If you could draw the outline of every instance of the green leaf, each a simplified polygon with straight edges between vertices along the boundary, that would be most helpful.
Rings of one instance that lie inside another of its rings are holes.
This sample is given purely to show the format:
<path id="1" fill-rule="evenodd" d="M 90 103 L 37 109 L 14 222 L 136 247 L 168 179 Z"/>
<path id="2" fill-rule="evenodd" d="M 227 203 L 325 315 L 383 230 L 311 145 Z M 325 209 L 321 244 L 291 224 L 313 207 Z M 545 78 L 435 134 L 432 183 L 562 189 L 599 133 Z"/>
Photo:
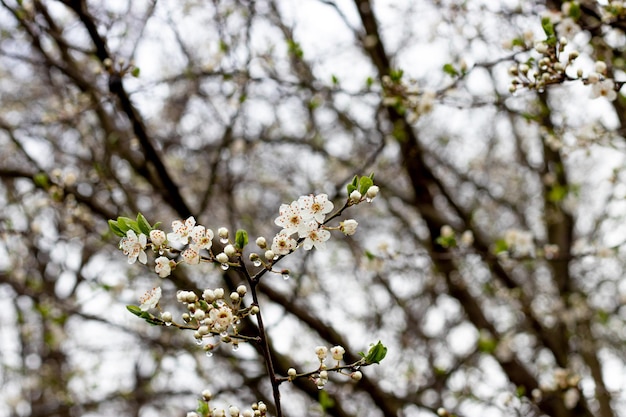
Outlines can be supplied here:
<path id="1" fill-rule="evenodd" d="M 131 75 L 136 78 L 139 77 L 140 73 L 140 68 L 138 67 L 134 67 L 131 72 Z"/>
<path id="2" fill-rule="evenodd" d="M 391 80 L 395 83 L 399 82 L 402 78 L 403 76 L 403 70 L 399 69 L 394 69 L 396 70 L 391 70 L 389 75 L 390 75 Z"/>
<path id="3" fill-rule="evenodd" d="M 144 312 L 141 310 L 139 306 L 133 305 L 127 305 L 126 307 L 128 311 L 129 311 L 133 314 L 139 317 L 141 317 Z"/>
<path id="4" fill-rule="evenodd" d="M 378 364 L 385 357 L 387 352 L 387 348 L 380 341 L 375 345 L 371 343 L 370 348 L 366 356 L 363 352 L 358 353 L 365 359 L 366 364 Z"/>
<path id="5" fill-rule="evenodd" d="M 515 46 L 524 47 L 525 45 L 525 41 L 521 38 L 514 38 L 512 41 L 512 45 Z"/>
<path id="6" fill-rule="evenodd" d="M 373 185 L 373 181 L 372 178 L 368 177 L 361 177 L 359 181 L 359 191 L 361 195 L 365 195 L 368 189 Z"/>
<path id="7" fill-rule="evenodd" d="M 449 63 L 445 63 L 442 69 L 445 73 L 453 77 L 455 77 L 459 76 L 459 72 L 455 69 L 453 65 Z"/>
<path id="8" fill-rule="evenodd" d="M 556 37 L 555 32 L 554 25 L 549 17 L 543 17 L 541 23 L 542 27 L 546 36 L 546 43 L 551 46 L 557 45 L 556 44 Z"/>
<path id="9" fill-rule="evenodd" d="M 129 230 L 133 229 L 132 225 L 137 223 L 134 220 L 127 217 L 123 217 L 121 216 L 117 218 L 117 224 L 120 230 L 124 232 L 125 235 L 128 230 Z"/>
<path id="10" fill-rule="evenodd" d="M 145 217 L 140 213 L 138 213 L 136 222 L 141 233 L 148 235 L 152 229 L 152 227 Z"/>
<path id="11" fill-rule="evenodd" d="M 36 174 L 33 176 L 33 181 L 35 185 L 46 190 L 48 189 L 50 185 L 48 176 L 45 172 L 41 172 Z"/>
<path id="12" fill-rule="evenodd" d="M 575 1 L 571 2 L 570 1 L 569 15 L 572 19 L 576 20 L 580 19 L 581 15 L 581 10 L 580 3 Z"/>
<path id="13" fill-rule="evenodd" d="M 358 176 L 355 175 L 352 181 L 352 182 L 347 185 L 347 191 L 348 197 L 353 191 L 357 190 L 358 180 Z"/>
<path id="14" fill-rule="evenodd" d="M 209 415 L 209 406 L 208 402 L 202 400 L 198 400 L 198 406 L 196 410 L 197 412 L 200 416 L 204 416 Z"/>
<path id="15" fill-rule="evenodd" d="M 445 236 L 447 237 L 441 236 L 437 237 L 436 242 L 437 243 L 444 248 L 449 248 L 456 247 L 457 243 L 456 238 L 453 234 L 452 236 Z"/>
<path id="16" fill-rule="evenodd" d="M 339 80 L 337 76 L 333 74 L 331 77 L 332 83 L 333 85 L 337 85 L 339 84 Z"/>
<path id="17" fill-rule="evenodd" d="M 108 220 L 109 227 L 114 234 L 120 237 L 124 237 L 126 236 L 125 232 L 122 231 L 118 225 L 116 221 L 112 220 Z"/>
<path id="18" fill-rule="evenodd" d="M 500 239 L 495 242 L 493 251 L 496 255 L 497 254 L 508 251 L 509 248 L 508 245 L 504 239 Z"/>
<path id="19" fill-rule="evenodd" d="M 235 242 L 236 247 L 240 250 L 243 250 L 244 248 L 248 243 L 248 236 L 247 232 L 243 229 L 240 229 L 236 231 Z"/>
<path id="20" fill-rule="evenodd" d="M 319 393 L 318 401 L 323 411 L 324 411 L 335 406 L 335 402 L 329 395 L 325 390 L 320 390 Z"/>
<path id="21" fill-rule="evenodd" d="M 547 198 L 551 202 L 557 203 L 563 201 L 566 197 L 569 191 L 567 186 L 556 184 L 549 190 Z"/>

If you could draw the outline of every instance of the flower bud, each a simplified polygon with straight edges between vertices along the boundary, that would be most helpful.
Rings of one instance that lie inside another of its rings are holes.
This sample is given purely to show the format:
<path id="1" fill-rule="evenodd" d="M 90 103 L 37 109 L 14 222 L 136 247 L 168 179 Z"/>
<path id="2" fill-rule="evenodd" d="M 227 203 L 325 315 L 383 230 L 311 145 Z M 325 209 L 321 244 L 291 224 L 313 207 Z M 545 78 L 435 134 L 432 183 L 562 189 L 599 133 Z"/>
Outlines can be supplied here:
<path id="1" fill-rule="evenodd" d="M 296 376 L 297 375 L 297 371 L 293 368 L 289 368 L 288 371 L 288 376 L 292 378 Z"/>
<path id="2" fill-rule="evenodd" d="M 354 371 L 350 376 L 352 380 L 357 381 L 361 380 L 362 378 L 362 373 L 359 371 Z"/>
<path id="3" fill-rule="evenodd" d="M 232 257 L 236 255 L 237 254 L 237 250 L 236 249 L 233 245 L 229 244 L 224 247 L 224 252 L 228 257 Z"/>
<path id="4" fill-rule="evenodd" d="M 315 352 L 319 360 L 322 361 L 327 357 L 327 353 L 328 351 L 327 347 L 323 346 L 318 346 L 315 348 Z"/>
<path id="5" fill-rule="evenodd" d="M 356 190 L 353 190 L 349 197 L 351 202 L 356 203 L 358 203 L 360 200 L 362 196 L 360 192 Z"/>
<path id="6" fill-rule="evenodd" d="M 164 322 L 169 323 L 173 322 L 172 321 L 172 314 L 169 312 L 166 311 L 161 313 L 161 318 Z"/>
<path id="7" fill-rule="evenodd" d="M 341 361 L 345 352 L 345 349 L 341 346 L 335 346 L 330 349 L 333 359 L 337 361 Z"/>
<path id="8" fill-rule="evenodd" d="M 243 296 L 247 293 L 247 289 L 245 285 L 241 285 L 236 288 L 237 293 L 241 296 Z"/>
<path id="9" fill-rule="evenodd" d="M 223 264 L 223 263 L 227 263 L 229 260 L 229 256 L 225 253 L 222 252 L 215 256 L 216 261 Z"/>
<path id="10" fill-rule="evenodd" d="M 212 289 L 205 289 L 202 296 L 204 300 L 205 300 L 210 303 L 211 302 L 215 300 L 215 295 Z"/>
<path id="11" fill-rule="evenodd" d="M 263 237 L 258 237 L 256 240 L 256 245 L 261 249 L 265 249 L 267 246 L 267 242 L 265 238 Z"/>
<path id="12" fill-rule="evenodd" d="M 224 289 L 222 288 L 216 288 L 214 291 L 215 297 L 218 299 L 220 299 L 224 297 Z"/>
<path id="13" fill-rule="evenodd" d="M 163 231 L 159 230 L 152 230 L 149 235 L 151 240 L 152 244 L 158 247 L 162 246 L 165 243 L 166 239 L 166 235 Z"/>
<path id="14" fill-rule="evenodd" d="M 207 390 L 203 390 L 201 396 L 202 394 L 202 398 L 206 401 L 210 401 L 212 397 L 212 394 L 210 390 L 206 389 Z"/>
<path id="15" fill-rule="evenodd" d="M 231 417 L 239 417 L 239 414 L 240 412 L 238 408 L 234 406 L 231 406 L 229 409 L 229 413 Z"/>
<path id="16" fill-rule="evenodd" d="M 231 301 L 235 302 L 239 301 L 240 297 L 240 295 L 236 292 L 232 292 L 230 295 L 230 297 Z"/>
<path id="17" fill-rule="evenodd" d="M 266 259 L 270 261 L 274 259 L 276 255 L 275 254 L 273 251 L 269 250 L 267 250 L 264 255 Z"/>
<path id="18" fill-rule="evenodd" d="M 353 235 L 356 231 L 358 224 L 359 223 L 355 220 L 353 219 L 349 219 L 342 222 L 340 222 L 340 230 L 346 235 Z"/>
<path id="19" fill-rule="evenodd" d="M 374 185 L 373 185 L 369 187 L 366 193 L 366 198 L 370 199 L 371 200 L 375 198 L 378 194 L 380 190 L 378 186 Z"/>

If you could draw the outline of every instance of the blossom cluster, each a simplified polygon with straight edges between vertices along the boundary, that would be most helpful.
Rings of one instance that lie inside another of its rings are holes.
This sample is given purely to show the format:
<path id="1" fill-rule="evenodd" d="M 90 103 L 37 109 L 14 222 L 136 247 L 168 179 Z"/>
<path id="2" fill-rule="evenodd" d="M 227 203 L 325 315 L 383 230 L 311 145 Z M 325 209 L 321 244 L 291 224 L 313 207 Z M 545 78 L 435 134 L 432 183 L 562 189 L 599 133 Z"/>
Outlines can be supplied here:
<path id="1" fill-rule="evenodd" d="M 509 69 L 509 73 L 513 78 L 509 88 L 510 92 L 517 92 L 520 88 L 535 89 L 542 92 L 549 85 L 562 83 L 566 81 L 581 80 L 583 84 L 591 86 L 591 98 L 603 97 L 610 101 L 615 100 L 623 82 L 616 82 L 608 76 L 607 65 L 602 61 L 595 62 L 594 70 L 586 74 L 581 67 L 576 70 L 568 71 L 572 63 L 579 57 L 579 53 L 576 49 L 566 48 L 571 40 L 582 31 L 577 22 L 581 15 L 580 5 L 576 2 L 563 2 L 561 11 L 551 13 L 543 17 L 541 25 L 547 38 L 533 43 L 532 48 L 527 45 L 532 38 L 532 34 L 522 42 L 516 43 L 530 49 L 539 57 L 531 57 L 525 62 L 515 64 Z M 612 12 L 607 9 L 609 17 Z M 612 11 L 618 10 L 612 7 Z"/>
<path id="2" fill-rule="evenodd" d="M 323 389 L 328 382 L 329 378 L 328 373 L 332 371 L 349 376 L 353 381 L 359 381 L 362 377 L 362 373 L 357 369 L 364 363 L 364 359 L 354 364 L 341 366 L 341 362 L 345 353 L 345 349 L 339 345 L 329 348 L 325 346 L 316 346 L 315 353 L 319 362 L 319 367 L 315 371 L 301 374 L 298 374 L 295 368 L 288 369 L 288 378 L 290 382 L 299 377 L 307 377 L 315 383 L 318 389 Z M 334 363 L 330 369 L 326 363 L 329 352 Z"/>
<path id="3" fill-rule="evenodd" d="M 202 393 L 202 400 L 197 410 L 186 413 L 186 417 L 262 417 L 267 416 L 268 407 L 264 402 L 260 401 L 252 404 L 251 408 L 242 411 L 237 407 L 231 405 L 228 409 L 210 408 L 210 402 L 213 396 L 209 390 L 204 390 Z"/>
<path id="4" fill-rule="evenodd" d="M 427 90 L 421 91 L 414 80 L 406 82 L 402 80 L 402 71 L 395 71 L 390 75 L 386 75 L 382 77 L 383 97 L 382 104 L 394 108 L 401 114 L 407 114 L 409 123 L 415 123 L 421 116 L 431 112 L 434 106 L 436 95 L 435 91 Z"/>
<path id="5" fill-rule="evenodd" d="M 340 222 L 339 227 L 330 227 L 325 225 L 326 217 L 335 207 L 326 194 L 301 196 L 289 204 L 282 204 L 279 209 L 279 215 L 274 222 L 277 226 L 283 227 L 281 231 L 273 237 L 271 246 L 268 250 L 266 239 L 260 238 L 256 242 L 260 249 L 267 249 L 264 256 L 270 262 L 280 255 L 286 255 L 301 246 L 304 250 L 319 249 L 325 249 L 327 241 L 330 237 L 330 230 L 339 230 L 346 235 L 353 235 L 356 231 L 358 224 L 357 220 L 351 219 Z M 379 192 L 378 186 L 371 185 L 367 190 L 364 197 L 357 189 L 351 192 L 348 199 L 348 205 L 357 204 L 363 201 L 371 202 Z M 254 253 L 251 258 L 260 265 L 260 257 Z"/>

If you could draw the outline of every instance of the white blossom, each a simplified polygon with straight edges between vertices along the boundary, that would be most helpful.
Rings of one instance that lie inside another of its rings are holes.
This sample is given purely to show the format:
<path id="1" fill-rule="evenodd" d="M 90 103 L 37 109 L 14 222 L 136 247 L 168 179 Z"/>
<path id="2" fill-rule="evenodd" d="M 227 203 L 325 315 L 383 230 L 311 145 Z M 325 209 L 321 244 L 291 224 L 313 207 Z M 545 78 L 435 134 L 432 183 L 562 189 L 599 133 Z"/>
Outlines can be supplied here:
<path id="1" fill-rule="evenodd" d="M 294 239 L 290 238 L 290 235 L 284 230 L 283 230 L 273 238 L 271 250 L 274 254 L 285 255 L 289 253 L 296 248 L 297 243 Z"/>
<path id="2" fill-rule="evenodd" d="M 298 204 L 303 221 L 307 221 L 313 219 L 319 223 L 323 223 L 326 215 L 331 212 L 334 206 L 332 202 L 328 200 L 328 196 L 325 194 L 318 194 L 320 195 L 301 196 L 298 200 Z"/>
<path id="3" fill-rule="evenodd" d="M 330 232 L 320 227 L 316 221 L 312 221 L 308 223 L 308 227 L 305 234 L 300 236 L 305 238 L 302 245 L 305 250 L 309 250 L 314 247 L 317 249 L 321 250 L 325 249 L 325 243 L 330 237 Z"/>
<path id="4" fill-rule="evenodd" d="M 196 223 L 195 219 L 192 215 L 183 222 L 179 220 L 172 221 L 172 233 L 168 233 L 167 238 L 169 241 L 179 242 L 183 244 L 187 244 L 189 240 L 189 235 L 192 231 Z"/>
<path id="5" fill-rule="evenodd" d="M 606 79 L 596 83 L 592 85 L 592 91 L 591 98 L 605 97 L 607 100 L 612 101 L 617 98 L 617 93 L 615 90 L 615 85 L 613 79 Z"/>
<path id="6" fill-rule="evenodd" d="M 138 237 L 133 230 L 128 230 L 125 237 L 121 239 L 120 243 L 120 247 L 124 254 L 128 256 L 128 263 L 131 264 L 135 263 L 136 260 L 143 264 L 147 264 L 147 256 L 144 250 L 146 247 L 147 241 L 147 237 L 142 232 Z"/>
<path id="7" fill-rule="evenodd" d="M 161 278 L 165 278 L 171 274 L 172 266 L 170 262 L 170 259 L 164 256 L 161 256 L 155 260 L 155 271 Z"/>
<path id="8" fill-rule="evenodd" d="M 212 241 L 214 234 L 211 229 L 207 229 L 201 225 L 193 227 L 193 228 L 189 235 L 191 237 L 193 244 L 199 252 L 200 249 L 210 249 L 212 245 Z"/>
<path id="9" fill-rule="evenodd" d="M 275 220 L 275 224 L 283 228 L 283 232 L 289 235 L 299 232 L 304 224 L 304 220 L 300 210 L 300 207 L 297 201 L 293 201 L 290 205 L 282 204 L 279 210 L 279 216 Z"/>
<path id="10" fill-rule="evenodd" d="M 157 287 L 150 290 L 143 295 L 140 299 L 140 304 L 141 302 L 140 308 L 142 311 L 146 311 L 150 309 L 155 308 L 158 304 L 161 298 L 162 292 L 160 287 Z"/>

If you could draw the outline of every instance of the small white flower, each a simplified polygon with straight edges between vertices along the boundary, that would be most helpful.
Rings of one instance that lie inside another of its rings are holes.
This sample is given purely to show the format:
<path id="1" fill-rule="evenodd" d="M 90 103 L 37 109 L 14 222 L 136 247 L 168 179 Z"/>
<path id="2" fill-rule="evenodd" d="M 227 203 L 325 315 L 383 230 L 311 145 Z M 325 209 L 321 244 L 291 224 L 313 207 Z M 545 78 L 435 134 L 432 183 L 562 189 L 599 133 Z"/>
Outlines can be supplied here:
<path id="1" fill-rule="evenodd" d="M 335 346 L 330 349 L 330 351 L 332 356 L 334 360 L 339 361 L 343 360 L 343 356 L 345 353 L 345 349 L 341 346 Z"/>
<path id="2" fill-rule="evenodd" d="M 330 232 L 320 227 L 316 221 L 311 221 L 308 225 L 309 227 L 305 235 L 301 236 L 305 238 L 302 245 L 305 250 L 309 250 L 314 247 L 319 250 L 323 250 L 326 246 L 325 242 L 330 238 Z"/>
<path id="3" fill-rule="evenodd" d="M 187 244 L 189 240 L 189 235 L 193 229 L 196 223 L 195 218 L 191 216 L 186 219 L 184 223 L 182 221 L 178 220 L 172 222 L 172 228 L 173 232 L 167 235 L 168 240 L 182 243 L 183 244 Z"/>
<path id="4" fill-rule="evenodd" d="M 340 230 L 346 235 L 353 235 L 357 232 L 356 231 L 358 224 L 359 223 L 355 220 L 353 219 L 349 219 L 342 222 L 340 222 Z"/>
<path id="5" fill-rule="evenodd" d="M 307 221 L 313 219 L 319 223 L 323 223 L 326 215 L 332 211 L 334 206 L 332 202 L 328 200 L 328 196 L 325 194 L 318 194 L 320 195 L 301 196 L 298 200 L 298 204 L 300 209 L 300 213 L 304 221 Z"/>
<path id="6" fill-rule="evenodd" d="M 510 229 L 505 232 L 504 239 L 511 252 L 512 253 L 517 256 L 530 256 L 534 255 L 535 248 L 532 234 L 530 232 L 514 229 Z"/>
<path id="7" fill-rule="evenodd" d="M 172 266 L 169 259 L 165 256 L 161 256 L 155 260 L 155 272 L 162 278 L 164 278 L 170 275 L 171 273 Z"/>
<path id="8" fill-rule="evenodd" d="M 203 249 L 210 249 L 212 245 L 212 241 L 214 234 L 211 229 L 207 229 L 203 226 L 199 225 L 194 227 L 190 233 L 190 236 L 194 245 L 195 245 L 198 250 Z"/>
<path id="9" fill-rule="evenodd" d="M 461 243 L 465 246 L 471 246 L 474 242 L 474 238 L 473 234 L 471 230 L 467 230 L 462 233 L 461 238 Z"/>
<path id="10" fill-rule="evenodd" d="M 232 311 L 229 306 L 223 306 L 219 308 L 214 308 L 208 313 L 213 323 L 213 329 L 218 332 L 222 332 L 228 329 L 233 320 L 233 316 Z"/>
<path id="11" fill-rule="evenodd" d="M 283 230 L 273 238 L 271 250 L 274 254 L 285 255 L 289 253 L 296 248 L 297 243 L 294 239 L 290 238 L 290 234 L 287 233 Z"/>
<path id="12" fill-rule="evenodd" d="M 123 251 L 124 254 L 128 256 L 128 263 L 131 264 L 135 263 L 136 260 L 143 264 L 147 264 L 147 256 L 144 250 L 146 247 L 147 241 L 147 237 L 142 232 L 138 237 L 133 230 L 128 230 L 125 238 L 120 241 L 120 247 Z"/>
<path id="13" fill-rule="evenodd" d="M 565 37 L 567 39 L 573 39 L 577 34 L 581 32 L 581 28 L 577 25 L 573 19 L 568 17 L 559 22 L 556 27 L 557 34 L 561 37 Z"/>
<path id="14" fill-rule="evenodd" d="M 453 229 L 452 227 L 448 225 L 445 225 L 441 227 L 440 234 L 442 238 L 449 238 L 454 237 L 455 234 Z"/>
<path id="15" fill-rule="evenodd" d="M 303 216 L 300 211 L 299 205 L 297 201 L 293 201 L 290 205 L 282 204 L 279 210 L 279 216 L 275 220 L 275 224 L 283 228 L 283 232 L 289 235 L 298 232 L 301 228 L 304 222 Z"/>
<path id="16" fill-rule="evenodd" d="M 160 300 L 162 292 L 160 287 L 156 287 L 149 291 L 144 294 L 139 300 L 141 304 L 139 308 L 143 311 L 146 311 L 150 309 L 155 308 L 158 304 Z"/>
<path id="17" fill-rule="evenodd" d="M 199 264 L 200 260 L 199 251 L 197 250 L 195 246 L 190 246 L 182 252 L 181 256 L 185 262 L 191 265 L 194 265 Z"/>
<path id="18" fill-rule="evenodd" d="M 149 236 L 150 236 L 150 240 L 153 245 L 158 248 L 162 246 L 166 241 L 166 235 L 163 231 L 159 230 L 151 230 Z"/>
<path id="19" fill-rule="evenodd" d="M 317 356 L 320 361 L 324 361 L 326 359 L 328 351 L 328 348 L 324 346 L 318 346 L 315 348 L 315 352 Z"/>
<path id="20" fill-rule="evenodd" d="M 604 97 L 611 102 L 617 98 L 617 93 L 615 90 L 615 85 L 612 79 L 606 79 L 593 84 L 591 97 L 593 98 Z"/>

